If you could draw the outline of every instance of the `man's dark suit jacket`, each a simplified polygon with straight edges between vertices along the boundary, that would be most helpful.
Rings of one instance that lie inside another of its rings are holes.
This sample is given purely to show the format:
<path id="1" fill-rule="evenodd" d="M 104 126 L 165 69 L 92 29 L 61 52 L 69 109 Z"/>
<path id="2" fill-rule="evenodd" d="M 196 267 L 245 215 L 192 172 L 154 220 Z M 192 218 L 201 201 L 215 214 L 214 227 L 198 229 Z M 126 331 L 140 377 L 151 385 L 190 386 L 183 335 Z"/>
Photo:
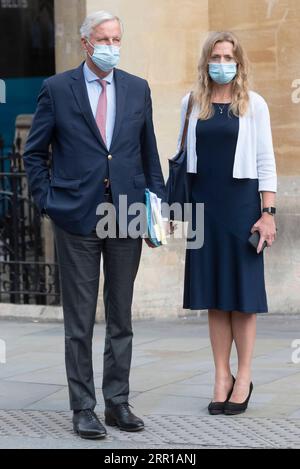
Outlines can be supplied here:
<path id="1" fill-rule="evenodd" d="M 158 154 L 152 119 L 152 104 L 150 90 L 147 81 L 115 68 L 114 75 L 116 90 L 116 119 L 111 148 L 107 149 L 102 139 L 90 106 L 84 77 L 82 64 L 79 68 L 62 73 L 45 80 L 38 99 L 38 105 L 24 153 L 24 162 L 32 195 L 41 213 L 45 211 L 56 224 L 67 231 L 75 234 L 88 235 L 97 223 L 96 207 L 105 200 L 105 178 L 110 180 L 113 201 L 118 214 L 119 195 L 123 194 L 128 196 L 128 205 L 137 202 L 144 202 L 144 193 L 146 187 L 166 201 L 165 186 Z M 49 150 L 50 144 L 52 148 L 51 172 L 48 168 Z"/>

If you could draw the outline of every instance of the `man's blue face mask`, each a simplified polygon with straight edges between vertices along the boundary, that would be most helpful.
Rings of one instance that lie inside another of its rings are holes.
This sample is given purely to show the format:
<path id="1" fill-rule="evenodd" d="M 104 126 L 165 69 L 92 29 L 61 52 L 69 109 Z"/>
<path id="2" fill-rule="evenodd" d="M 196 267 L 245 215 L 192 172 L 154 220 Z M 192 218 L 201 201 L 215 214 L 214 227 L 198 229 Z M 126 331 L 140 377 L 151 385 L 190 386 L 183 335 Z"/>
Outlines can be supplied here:
<path id="1" fill-rule="evenodd" d="M 237 64 L 235 63 L 224 64 L 222 63 L 210 63 L 209 66 L 209 74 L 212 80 L 219 84 L 227 84 L 231 82 L 235 77 L 237 73 Z"/>
<path id="2" fill-rule="evenodd" d="M 109 72 L 111 70 L 116 67 L 119 62 L 120 58 L 120 47 L 112 45 L 94 45 L 87 41 L 94 49 L 94 52 L 92 56 L 89 54 L 91 59 L 96 66 L 101 70 L 105 72 Z"/>

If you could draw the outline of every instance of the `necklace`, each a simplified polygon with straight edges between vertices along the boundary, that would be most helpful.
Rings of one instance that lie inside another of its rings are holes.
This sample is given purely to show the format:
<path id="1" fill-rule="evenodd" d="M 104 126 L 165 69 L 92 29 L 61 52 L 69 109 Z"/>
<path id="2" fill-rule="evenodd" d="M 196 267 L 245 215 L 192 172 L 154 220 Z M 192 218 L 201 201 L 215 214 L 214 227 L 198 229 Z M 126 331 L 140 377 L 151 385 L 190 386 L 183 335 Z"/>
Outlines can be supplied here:
<path id="1" fill-rule="evenodd" d="M 223 111 L 226 105 L 225 103 L 222 107 L 219 105 L 217 105 L 219 109 L 221 115 L 222 113 L 223 115 Z"/>

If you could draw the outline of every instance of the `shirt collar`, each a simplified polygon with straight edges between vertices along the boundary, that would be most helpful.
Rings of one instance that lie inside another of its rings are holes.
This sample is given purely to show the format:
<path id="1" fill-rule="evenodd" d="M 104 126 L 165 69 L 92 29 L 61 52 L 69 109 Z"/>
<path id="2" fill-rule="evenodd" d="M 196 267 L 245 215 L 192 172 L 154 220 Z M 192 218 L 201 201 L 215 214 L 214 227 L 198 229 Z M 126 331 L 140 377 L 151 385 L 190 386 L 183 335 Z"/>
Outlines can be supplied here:
<path id="1" fill-rule="evenodd" d="M 90 83 L 94 81 L 99 81 L 99 77 L 89 68 L 86 62 L 84 64 L 83 70 L 86 81 L 87 81 Z M 104 78 L 103 79 L 109 84 L 111 84 L 113 80 L 114 76 L 114 70 L 113 70 Z"/>

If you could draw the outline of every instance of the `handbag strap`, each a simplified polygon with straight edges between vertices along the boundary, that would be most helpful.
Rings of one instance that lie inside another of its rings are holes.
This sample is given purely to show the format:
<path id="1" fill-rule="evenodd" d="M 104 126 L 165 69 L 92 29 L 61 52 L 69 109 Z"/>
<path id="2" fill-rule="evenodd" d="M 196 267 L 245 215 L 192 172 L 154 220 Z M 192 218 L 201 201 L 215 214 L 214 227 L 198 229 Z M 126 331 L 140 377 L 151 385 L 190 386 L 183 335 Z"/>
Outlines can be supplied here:
<path id="1" fill-rule="evenodd" d="M 192 111 L 193 105 L 193 100 L 194 102 L 193 96 L 193 92 L 191 92 L 189 98 L 188 104 L 185 121 L 182 137 L 181 141 L 180 150 L 182 151 L 185 145 L 185 143 L 187 135 L 188 127 L 189 123 L 189 119 Z"/>

